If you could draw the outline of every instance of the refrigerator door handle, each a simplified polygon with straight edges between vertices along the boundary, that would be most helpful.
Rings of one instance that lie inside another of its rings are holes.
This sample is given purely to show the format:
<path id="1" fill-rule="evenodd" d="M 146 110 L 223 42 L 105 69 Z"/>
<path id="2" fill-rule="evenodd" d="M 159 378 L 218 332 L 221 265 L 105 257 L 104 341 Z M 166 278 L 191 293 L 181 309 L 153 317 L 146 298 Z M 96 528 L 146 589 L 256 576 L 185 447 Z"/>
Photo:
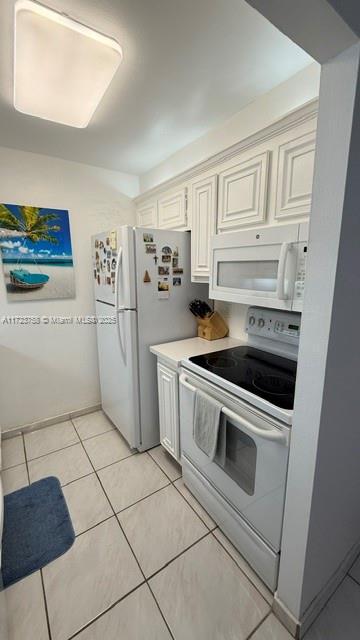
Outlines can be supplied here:
<path id="1" fill-rule="evenodd" d="M 116 297 L 115 300 L 116 304 L 116 308 L 120 307 L 119 306 L 119 286 L 120 272 L 120 268 L 122 261 L 123 251 L 122 247 L 120 247 L 118 252 L 116 269 L 115 284 Z"/>
<path id="2" fill-rule="evenodd" d="M 120 348 L 124 364 L 126 364 L 126 354 L 122 337 L 122 334 L 120 326 L 120 313 L 122 312 L 117 312 L 116 321 L 117 328 L 117 332 L 119 343 Z"/>

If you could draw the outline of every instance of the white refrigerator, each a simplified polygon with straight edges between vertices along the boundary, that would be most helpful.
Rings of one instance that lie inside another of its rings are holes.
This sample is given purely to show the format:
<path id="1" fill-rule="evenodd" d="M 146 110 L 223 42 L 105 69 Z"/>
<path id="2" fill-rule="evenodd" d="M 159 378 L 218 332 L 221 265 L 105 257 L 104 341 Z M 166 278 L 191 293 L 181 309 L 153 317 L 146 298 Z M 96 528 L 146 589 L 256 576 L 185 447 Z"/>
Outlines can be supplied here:
<path id="1" fill-rule="evenodd" d="M 156 360 L 149 350 L 150 345 L 196 336 L 196 320 L 188 310 L 188 303 L 195 298 L 208 299 L 208 285 L 191 283 L 190 233 L 168 230 L 148 229 L 123 226 L 115 230 L 92 236 L 93 275 L 97 318 L 97 337 L 102 408 L 127 441 L 130 446 L 143 451 L 159 444 L 159 429 Z"/>

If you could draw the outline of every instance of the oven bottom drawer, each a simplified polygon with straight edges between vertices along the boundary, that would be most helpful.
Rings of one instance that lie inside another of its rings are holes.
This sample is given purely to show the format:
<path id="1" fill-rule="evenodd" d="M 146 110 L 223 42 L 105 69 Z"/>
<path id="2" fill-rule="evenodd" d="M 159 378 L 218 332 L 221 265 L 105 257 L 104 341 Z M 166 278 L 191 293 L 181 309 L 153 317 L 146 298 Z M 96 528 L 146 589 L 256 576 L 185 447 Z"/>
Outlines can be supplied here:
<path id="1" fill-rule="evenodd" d="M 218 493 L 215 489 L 201 474 L 194 466 L 187 457 L 182 455 L 182 466 L 184 482 L 214 520 L 273 593 L 276 589 L 278 576 L 279 555 L 270 549 L 265 543 L 224 499 Z"/>

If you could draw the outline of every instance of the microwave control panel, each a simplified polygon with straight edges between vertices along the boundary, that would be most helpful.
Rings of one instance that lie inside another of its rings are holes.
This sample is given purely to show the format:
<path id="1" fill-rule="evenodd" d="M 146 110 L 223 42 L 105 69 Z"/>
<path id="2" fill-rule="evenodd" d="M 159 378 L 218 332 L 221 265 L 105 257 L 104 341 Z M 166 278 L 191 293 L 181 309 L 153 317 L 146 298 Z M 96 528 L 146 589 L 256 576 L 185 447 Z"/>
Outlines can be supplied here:
<path id="1" fill-rule="evenodd" d="M 298 255 L 296 275 L 295 281 L 294 298 L 296 300 L 302 300 L 304 295 L 305 279 L 306 270 L 307 252 L 307 243 L 303 242 L 298 244 Z"/>
<path id="2" fill-rule="evenodd" d="M 298 345 L 300 336 L 301 318 L 301 314 L 292 312 L 281 311 L 256 307 L 250 307 L 247 315 L 246 330 L 248 334 L 279 341 L 294 345 Z"/>

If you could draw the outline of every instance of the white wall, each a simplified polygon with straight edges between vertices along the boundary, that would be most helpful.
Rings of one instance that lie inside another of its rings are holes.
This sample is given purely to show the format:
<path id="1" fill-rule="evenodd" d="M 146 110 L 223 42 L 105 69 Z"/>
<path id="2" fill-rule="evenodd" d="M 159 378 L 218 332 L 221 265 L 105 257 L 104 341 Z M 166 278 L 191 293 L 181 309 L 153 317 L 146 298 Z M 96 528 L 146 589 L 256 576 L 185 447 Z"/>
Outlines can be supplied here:
<path id="1" fill-rule="evenodd" d="M 359 253 L 360 219 L 358 213 L 360 190 L 358 171 L 360 131 L 357 115 L 360 107 L 359 72 L 360 46 L 356 45 L 323 66 L 321 84 L 314 186 L 307 275 L 294 412 L 278 593 L 279 598 L 297 618 L 301 619 L 309 606 L 330 581 L 346 557 L 360 540 L 360 514 L 359 503 L 360 469 L 359 461 L 360 441 L 358 391 L 360 353 L 359 332 L 360 299 L 359 294 Z"/>
<path id="2" fill-rule="evenodd" d="M 245 325 L 248 305 L 219 301 L 215 301 L 215 308 L 220 313 L 227 323 L 229 328 L 229 336 L 242 340 L 247 340 L 247 335 L 245 331 Z"/>
<path id="3" fill-rule="evenodd" d="M 211 156 L 261 130 L 307 102 L 317 97 L 319 92 L 320 66 L 314 63 L 279 85 L 247 106 L 226 122 L 174 154 L 165 161 L 140 177 L 140 192 L 142 193 L 149 189 L 205 160 Z"/>
<path id="4" fill-rule="evenodd" d="M 69 209 L 76 287 L 76 299 L 7 303 L 3 277 L 0 273 L 0 315 L 85 315 L 94 313 L 90 236 L 94 233 L 121 224 L 135 224 L 134 207 L 131 198 L 138 194 L 138 180 L 135 176 L 30 153 L 0 148 L 0 202 Z M 100 401 L 96 346 L 96 334 L 94 326 L 9 326 L 0 323 L 0 425 L 3 430 L 93 405 Z"/>

